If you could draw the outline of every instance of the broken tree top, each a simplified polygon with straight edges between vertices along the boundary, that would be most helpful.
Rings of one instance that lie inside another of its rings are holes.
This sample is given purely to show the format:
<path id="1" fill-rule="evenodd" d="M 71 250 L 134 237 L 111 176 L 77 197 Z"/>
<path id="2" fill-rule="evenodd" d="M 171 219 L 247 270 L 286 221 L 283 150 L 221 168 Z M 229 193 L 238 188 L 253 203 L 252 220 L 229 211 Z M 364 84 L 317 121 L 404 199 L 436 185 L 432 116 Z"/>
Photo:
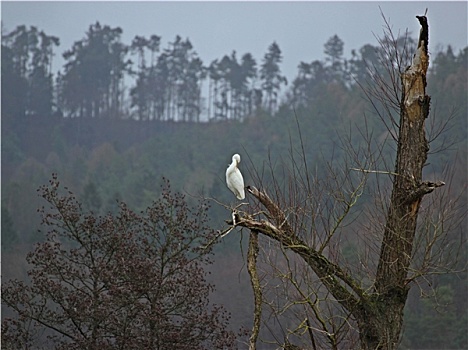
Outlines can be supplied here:
<path id="1" fill-rule="evenodd" d="M 424 48 L 427 55 L 428 49 L 428 25 L 427 18 L 424 14 L 424 16 L 416 16 L 417 20 L 418 19 L 421 26 L 420 34 L 418 44 L 418 49 L 422 42 L 424 42 Z"/>

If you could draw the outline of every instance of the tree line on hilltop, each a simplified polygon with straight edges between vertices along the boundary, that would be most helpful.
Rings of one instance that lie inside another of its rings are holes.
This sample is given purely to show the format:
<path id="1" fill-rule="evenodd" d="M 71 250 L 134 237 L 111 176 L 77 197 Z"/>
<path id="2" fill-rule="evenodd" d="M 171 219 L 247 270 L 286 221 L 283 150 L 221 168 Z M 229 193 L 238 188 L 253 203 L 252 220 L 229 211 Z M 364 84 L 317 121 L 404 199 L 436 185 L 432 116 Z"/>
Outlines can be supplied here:
<path id="1" fill-rule="evenodd" d="M 182 39 L 179 35 L 165 48 L 161 48 L 161 36 L 135 36 L 130 44 L 123 43 L 121 39 L 123 31 L 120 27 L 113 28 L 98 22 L 89 26 L 84 38 L 77 41 L 62 54 L 66 62 L 56 75 L 52 70 L 54 51 L 60 42 L 58 37 L 48 35 L 35 27 L 20 26 L 8 33 L 2 33 L 2 96 L 4 116 L 14 118 L 30 115 L 75 117 L 173 121 L 223 120 L 228 119 L 242 120 L 260 110 L 275 114 L 282 102 L 296 106 L 310 104 L 324 85 L 335 82 L 349 88 L 365 77 L 369 70 L 383 70 L 378 58 L 381 47 L 366 44 L 358 50 L 352 50 L 350 59 L 344 59 L 344 42 L 335 34 L 324 45 L 325 59 L 299 63 L 297 75 L 289 85 L 284 101 L 281 101 L 281 89 L 287 85 L 288 81 L 281 71 L 282 53 L 278 43 L 272 42 L 260 63 L 248 52 L 239 57 L 236 51 L 215 60 L 207 65 L 201 60 L 189 39 Z M 414 46 L 414 40 L 407 37 L 398 39 L 402 57 L 408 54 Z M 449 49 L 443 59 L 466 61 L 466 50 L 457 57 Z M 206 81 L 208 97 L 203 95 L 203 85 Z"/>

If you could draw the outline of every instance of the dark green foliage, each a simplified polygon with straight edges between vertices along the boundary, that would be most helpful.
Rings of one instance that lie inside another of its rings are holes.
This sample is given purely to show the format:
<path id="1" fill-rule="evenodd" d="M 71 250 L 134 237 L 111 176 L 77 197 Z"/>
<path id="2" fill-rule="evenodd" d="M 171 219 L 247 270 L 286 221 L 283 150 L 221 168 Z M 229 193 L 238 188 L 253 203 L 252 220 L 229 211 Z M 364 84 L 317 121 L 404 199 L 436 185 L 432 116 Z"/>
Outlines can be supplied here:
<path id="1" fill-rule="evenodd" d="M 63 54 L 66 61 L 64 74 L 61 81 L 60 91 L 61 99 L 64 103 L 62 107 L 70 116 L 89 117 L 110 117 L 115 118 L 119 117 L 121 112 L 122 96 L 120 84 L 129 62 L 125 61 L 125 57 L 128 47 L 120 42 L 120 37 L 123 31 L 119 28 L 111 28 L 107 26 L 101 26 L 98 22 L 90 26 L 85 39 L 75 42 L 72 48 Z"/>
<path id="2" fill-rule="evenodd" d="M 438 286 L 434 291 L 435 295 L 430 298 L 417 298 L 413 296 L 410 300 L 405 318 L 405 326 L 401 348 L 404 349 L 465 349 L 468 343 L 468 337 L 466 331 L 468 327 L 468 317 L 466 309 L 466 301 L 456 300 L 455 291 L 451 284 Z M 466 281 L 466 275 L 464 279 Z M 466 287 L 464 291 L 466 293 Z"/>
<path id="3" fill-rule="evenodd" d="M 99 213 L 102 205 L 102 201 L 97 188 L 94 182 L 90 181 L 89 182 L 85 184 L 83 191 L 82 198 L 83 203 L 85 208 L 90 211 L 94 213 Z"/>
<path id="4" fill-rule="evenodd" d="M 22 76 L 15 65 L 14 61 L 16 53 L 14 52 L 13 48 L 3 45 L 3 39 L 1 49 L 2 53 L 1 58 L 1 83 L 3 87 L 1 91 L 2 109 L 2 114 L 4 118 L 20 117 L 24 116 L 27 103 L 27 91 L 28 91 L 26 78 Z"/>
<path id="5" fill-rule="evenodd" d="M 14 246 L 18 239 L 18 236 L 14 226 L 13 220 L 6 206 L 2 202 L 1 213 L 1 248 L 2 252 L 8 251 Z"/>
<path id="6" fill-rule="evenodd" d="M 2 116 L 8 118 L 20 118 L 26 115 L 41 116 L 51 116 L 53 109 L 53 78 L 51 70 L 51 64 L 54 46 L 59 46 L 59 38 L 48 35 L 34 27 L 18 26 L 15 30 L 7 34 L 2 35 Z"/>
<path id="7" fill-rule="evenodd" d="M 335 34 L 326 42 L 324 46 L 325 60 L 330 65 L 331 78 L 338 81 L 344 81 L 345 77 L 345 71 L 343 54 L 344 52 L 344 42 Z"/>
<path id="8" fill-rule="evenodd" d="M 216 60 L 212 62 L 208 68 L 209 86 L 208 119 L 220 120 L 231 119 L 239 120 L 252 114 L 254 110 L 259 108 L 259 103 L 255 103 L 255 90 L 253 85 L 253 81 L 257 74 L 256 62 L 252 55 L 248 53 L 243 55 L 239 63 L 235 51 L 233 51 L 231 56 L 225 55 L 220 61 Z"/>
<path id="9" fill-rule="evenodd" d="M 263 59 L 260 70 L 260 78 L 262 82 L 262 88 L 265 93 L 265 98 L 264 105 L 267 111 L 272 114 L 276 111 L 281 85 L 288 83 L 286 77 L 281 75 L 281 71 L 279 65 L 282 61 L 282 53 L 277 43 L 273 42 L 268 48 L 268 50 Z"/>
<path id="10" fill-rule="evenodd" d="M 197 56 L 189 40 L 182 40 L 180 36 L 176 36 L 175 41 L 171 43 L 155 61 L 154 54 L 159 48 L 160 37 L 153 35 L 149 40 L 138 36 L 133 39 L 132 47 L 138 54 L 138 69 L 136 85 L 131 89 L 130 94 L 132 102 L 131 106 L 136 108 L 136 115 L 139 120 L 164 120 L 199 121 L 201 110 L 201 83 L 205 76 L 205 70 L 202 62 Z M 147 68 L 145 57 L 145 49 L 149 49 L 151 53 L 151 65 Z"/>
<path id="11" fill-rule="evenodd" d="M 443 155 L 438 154 L 441 148 L 446 148 L 459 149 L 460 153 L 466 151 L 466 141 L 468 138 L 468 120 L 466 116 L 468 115 L 467 90 L 467 82 L 468 66 L 467 61 L 468 51 L 468 47 L 461 51 L 456 56 L 449 45 L 445 51 L 441 51 L 434 55 L 434 64 L 431 70 L 432 84 L 430 84 L 428 89 L 430 94 L 437 97 L 433 103 L 432 111 L 435 115 L 443 117 L 436 124 L 435 132 L 441 128 L 445 123 L 449 123 L 450 133 L 437 137 L 437 132 L 430 133 L 431 150 L 438 157 Z"/>

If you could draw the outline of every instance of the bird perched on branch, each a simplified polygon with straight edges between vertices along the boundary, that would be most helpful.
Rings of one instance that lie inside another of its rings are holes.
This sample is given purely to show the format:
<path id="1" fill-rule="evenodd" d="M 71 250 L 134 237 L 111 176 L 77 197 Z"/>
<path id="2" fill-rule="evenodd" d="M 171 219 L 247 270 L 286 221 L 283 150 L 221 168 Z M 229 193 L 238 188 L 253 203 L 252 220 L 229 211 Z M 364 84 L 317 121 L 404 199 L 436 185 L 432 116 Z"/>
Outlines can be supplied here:
<path id="1" fill-rule="evenodd" d="M 228 188 L 236 195 L 237 199 L 241 200 L 245 198 L 244 183 L 243 177 L 237 165 L 240 163 L 240 155 L 235 153 L 232 157 L 232 162 L 229 166 L 226 171 L 226 181 Z"/>

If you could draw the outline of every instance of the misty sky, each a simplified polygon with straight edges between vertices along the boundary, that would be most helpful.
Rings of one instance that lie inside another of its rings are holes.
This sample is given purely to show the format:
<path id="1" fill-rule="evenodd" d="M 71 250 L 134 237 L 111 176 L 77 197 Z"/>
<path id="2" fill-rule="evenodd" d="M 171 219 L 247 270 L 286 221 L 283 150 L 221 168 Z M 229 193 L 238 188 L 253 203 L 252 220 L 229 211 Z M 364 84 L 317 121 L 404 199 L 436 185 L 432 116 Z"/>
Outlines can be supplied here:
<path id="1" fill-rule="evenodd" d="M 449 2 L 318 2 L 312 1 L 290 2 L 211 2 L 122 2 L 118 1 L 98 2 L 45 2 L 1 1 L 2 31 L 7 32 L 22 24 L 36 26 L 47 34 L 60 37 L 61 46 L 56 50 L 55 67 L 59 69 L 64 62 L 61 57 L 62 53 L 71 47 L 73 42 L 83 39 L 89 26 L 97 21 L 104 25 L 123 28 L 122 42 L 129 44 L 135 35 L 143 36 L 158 35 L 162 37 L 162 50 L 178 35 L 191 41 L 195 50 L 206 66 L 212 61 L 236 50 L 238 59 L 245 53 L 251 53 L 259 65 L 271 42 L 276 41 L 282 51 L 283 61 L 281 68 L 290 81 L 294 78 L 300 61 L 308 62 L 324 59 L 323 44 L 336 33 L 344 42 L 344 56 L 349 57 L 352 49 L 358 49 L 365 44 L 377 44 L 374 35 L 381 35 L 384 22 L 380 14 L 379 6 L 392 25 L 395 33 L 409 30 L 415 40 L 420 28 L 415 16 L 423 14 L 427 6 L 430 31 L 430 50 L 434 53 L 441 44 L 444 48 L 451 43 L 456 53 L 467 45 L 467 1 Z"/>

